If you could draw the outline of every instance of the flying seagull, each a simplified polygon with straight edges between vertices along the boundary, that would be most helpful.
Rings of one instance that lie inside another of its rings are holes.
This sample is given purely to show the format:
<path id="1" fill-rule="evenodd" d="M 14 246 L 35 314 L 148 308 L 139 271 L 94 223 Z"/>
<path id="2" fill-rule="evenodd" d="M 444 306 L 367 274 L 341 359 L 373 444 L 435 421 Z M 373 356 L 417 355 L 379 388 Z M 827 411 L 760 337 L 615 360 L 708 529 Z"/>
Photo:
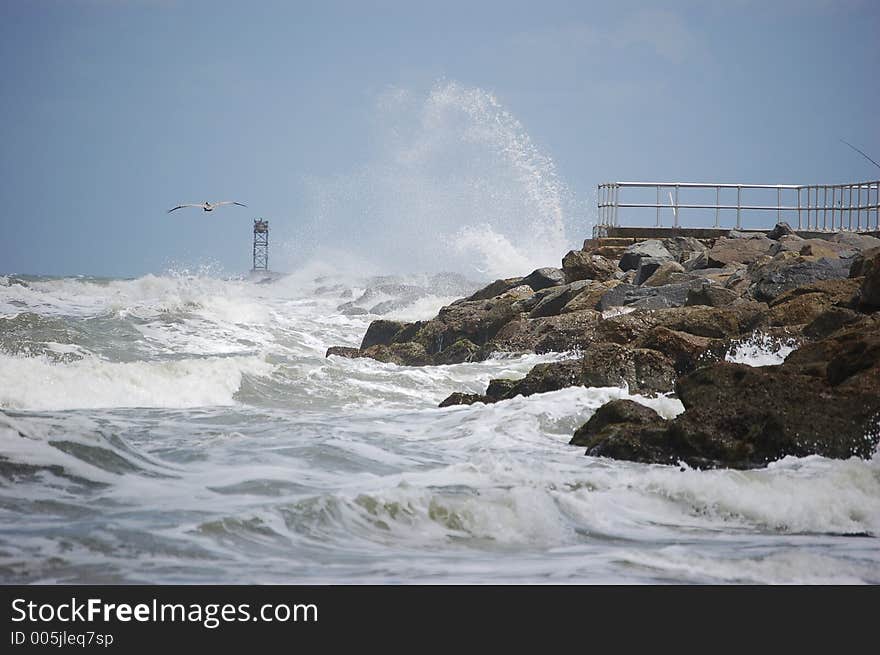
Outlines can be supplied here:
<path id="1" fill-rule="evenodd" d="M 176 210 L 187 207 L 195 207 L 202 208 L 205 212 L 209 212 L 220 206 L 232 204 L 244 207 L 248 207 L 245 204 L 233 201 L 222 201 L 211 203 L 207 201 L 201 204 L 196 204 L 192 203 L 179 205 L 167 211 L 168 214 Z"/>

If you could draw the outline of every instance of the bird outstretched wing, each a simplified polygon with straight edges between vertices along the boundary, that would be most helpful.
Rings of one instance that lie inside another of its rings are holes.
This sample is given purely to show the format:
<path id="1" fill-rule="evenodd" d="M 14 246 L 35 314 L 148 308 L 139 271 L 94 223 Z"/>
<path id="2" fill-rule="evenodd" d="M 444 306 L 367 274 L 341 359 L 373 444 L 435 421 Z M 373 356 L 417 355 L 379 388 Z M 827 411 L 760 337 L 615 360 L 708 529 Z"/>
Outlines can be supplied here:
<path id="1" fill-rule="evenodd" d="M 244 204 L 239 202 L 233 201 L 219 201 L 221 202 L 211 203 L 214 205 L 212 206 L 230 205 L 228 204 L 236 205 L 244 207 L 248 206 Z"/>
<path id="2" fill-rule="evenodd" d="M 204 205 L 198 204 L 182 204 L 168 210 L 167 213 L 170 213 L 176 210 L 187 207 L 201 207 Z"/>

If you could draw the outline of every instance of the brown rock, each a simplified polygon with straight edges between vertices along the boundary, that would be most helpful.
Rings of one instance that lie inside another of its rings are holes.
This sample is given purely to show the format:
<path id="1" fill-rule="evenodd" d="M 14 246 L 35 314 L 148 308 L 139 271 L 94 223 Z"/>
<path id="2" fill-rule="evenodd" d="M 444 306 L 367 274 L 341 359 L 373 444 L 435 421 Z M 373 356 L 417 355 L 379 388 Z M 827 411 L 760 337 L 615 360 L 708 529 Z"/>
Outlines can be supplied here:
<path id="1" fill-rule="evenodd" d="M 734 263 L 750 264 L 760 257 L 768 254 L 774 242 L 765 236 L 761 235 L 748 238 L 729 238 L 723 237 L 718 239 L 708 253 L 708 263 L 710 267 L 716 266 L 721 267 Z"/>
<path id="2" fill-rule="evenodd" d="M 597 254 L 593 254 L 582 250 L 578 251 L 572 250 L 563 257 L 562 264 L 562 269 L 564 273 L 565 283 L 570 283 L 581 280 L 591 280 L 606 281 L 614 278 L 619 271 L 616 263 Z"/>

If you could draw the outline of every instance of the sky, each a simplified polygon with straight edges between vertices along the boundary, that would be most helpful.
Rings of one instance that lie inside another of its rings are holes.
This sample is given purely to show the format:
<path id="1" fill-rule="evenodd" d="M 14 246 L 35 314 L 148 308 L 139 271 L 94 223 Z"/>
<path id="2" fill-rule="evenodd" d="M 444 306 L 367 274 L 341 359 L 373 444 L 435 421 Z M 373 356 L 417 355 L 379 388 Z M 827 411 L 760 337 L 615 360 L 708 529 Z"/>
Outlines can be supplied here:
<path id="1" fill-rule="evenodd" d="M 270 265 L 286 271 L 317 255 L 342 260 L 353 250 L 377 265 L 437 268 L 455 264 L 447 244 L 465 242 L 472 251 L 508 249 L 514 260 L 532 246 L 583 241 L 595 219 L 596 185 L 613 180 L 646 180 L 825 184 L 880 178 L 880 170 L 839 141 L 844 138 L 880 161 L 880 2 L 802 0 L 639 2 L 536 1 L 352 2 L 130 0 L 0 0 L 0 274 L 131 276 L 170 271 L 215 269 L 233 275 L 250 269 L 252 218 L 270 220 Z M 165 213 L 178 203 L 228 199 L 248 204 L 207 213 L 194 209 Z"/>

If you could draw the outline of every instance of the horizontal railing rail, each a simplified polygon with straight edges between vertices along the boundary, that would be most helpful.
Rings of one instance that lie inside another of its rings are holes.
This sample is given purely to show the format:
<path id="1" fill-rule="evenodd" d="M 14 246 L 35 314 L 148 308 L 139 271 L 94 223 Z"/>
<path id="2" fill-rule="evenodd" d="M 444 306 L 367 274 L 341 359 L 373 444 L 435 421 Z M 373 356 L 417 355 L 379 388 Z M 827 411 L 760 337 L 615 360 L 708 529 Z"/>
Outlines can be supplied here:
<path id="1" fill-rule="evenodd" d="M 601 184 L 598 188 L 598 229 L 607 232 L 607 228 L 620 226 L 620 209 L 656 210 L 655 227 L 663 227 L 662 212 L 665 208 L 672 211 L 672 227 L 682 227 L 681 210 L 714 210 L 714 225 L 687 225 L 696 228 L 721 228 L 721 212 L 736 212 L 736 230 L 743 227 L 743 213 L 756 211 L 775 212 L 777 222 L 786 219 L 793 223 L 796 214 L 797 230 L 816 231 L 880 231 L 880 180 L 840 184 L 818 185 L 782 185 L 670 182 L 617 182 Z M 626 202 L 621 195 L 630 189 L 654 189 L 657 202 Z M 682 201 L 680 196 L 694 189 L 715 189 L 715 202 Z M 748 201 L 744 196 L 759 189 L 765 196 L 767 191 L 776 190 L 776 202 Z M 722 190 L 729 194 L 729 190 L 736 190 L 736 201 L 721 202 Z"/>

